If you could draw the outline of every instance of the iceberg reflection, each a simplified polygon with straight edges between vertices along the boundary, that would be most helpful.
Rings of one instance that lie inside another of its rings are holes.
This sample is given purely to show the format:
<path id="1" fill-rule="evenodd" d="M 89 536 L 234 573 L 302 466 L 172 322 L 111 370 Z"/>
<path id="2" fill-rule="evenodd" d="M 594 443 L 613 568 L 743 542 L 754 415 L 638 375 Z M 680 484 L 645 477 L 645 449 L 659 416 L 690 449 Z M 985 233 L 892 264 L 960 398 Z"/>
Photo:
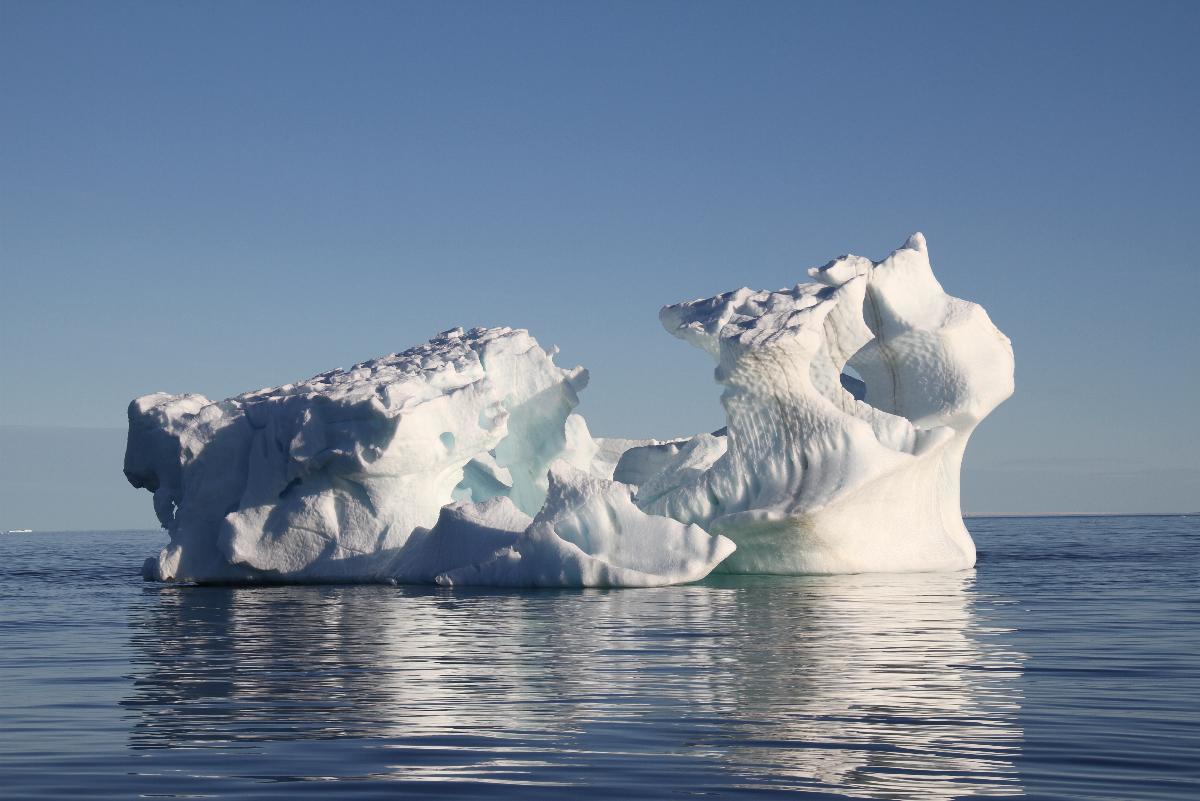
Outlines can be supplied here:
<path id="1" fill-rule="evenodd" d="M 1022 656 L 1006 649 L 977 612 L 972 573 L 810 577 L 725 577 L 700 585 L 641 590 L 502 593 L 376 587 L 154 588 L 132 613 L 134 690 L 124 703 L 136 715 L 129 745 L 150 759 L 180 750 L 287 754 L 298 767 L 294 779 L 354 778 L 390 782 L 444 781 L 532 786 L 574 784 L 652 795 L 703 789 L 831 792 L 878 798 L 938 798 L 1021 793 L 1013 764 L 1022 736 L 1017 719 Z"/>
<path id="2" fill-rule="evenodd" d="M 811 577 L 804 582 L 746 592 L 738 597 L 757 600 L 741 604 L 733 625 L 737 679 L 731 682 L 741 727 L 730 748 L 729 760 L 751 784 L 771 785 L 790 779 L 835 787 L 871 798 L 950 798 L 973 794 L 1020 794 L 1013 761 L 1021 746 L 1018 684 L 1023 656 L 994 643 L 997 630 L 985 627 L 972 612 L 972 573 Z"/>

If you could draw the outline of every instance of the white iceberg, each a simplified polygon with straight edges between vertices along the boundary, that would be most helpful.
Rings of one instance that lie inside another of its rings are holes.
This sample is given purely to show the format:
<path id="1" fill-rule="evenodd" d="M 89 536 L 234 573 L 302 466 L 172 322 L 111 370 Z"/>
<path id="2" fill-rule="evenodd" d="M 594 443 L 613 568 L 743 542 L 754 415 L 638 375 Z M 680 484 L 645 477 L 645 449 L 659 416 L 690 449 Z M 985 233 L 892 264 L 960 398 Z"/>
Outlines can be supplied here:
<path id="1" fill-rule="evenodd" d="M 570 414 L 588 377 L 583 369 L 564 370 L 522 329 L 450 329 L 425 345 L 304 381 L 215 402 L 198 395 L 149 394 L 130 403 L 125 473 L 132 485 L 153 491 L 155 510 L 172 541 L 143 568 L 148 579 L 218 582 L 307 581 L 423 581 L 614 586 L 660 584 L 703 577 L 732 547 L 697 528 L 642 513 L 612 481 L 574 476 L 566 461 L 556 469 L 560 490 L 555 504 L 545 505 L 552 460 L 567 459 L 588 470 L 598 449 L 581 417 Z M 596 531 L 568 521 L 567 496 Z M 500 569 L 496 551 L 524 557 L 517 566 Z"/>
<path id="2" fill-rule="evenodd" d="M 959 467 L 968 437 L 980 420 L 1013 391 L 1012 347 L 979 306 L 946 295 L 932 274 L 923 237 L 918 233 L 882 263 L 849 255 L 809 272 L 816 282 L 774 292 L 739 291 L 663 308 L 660 317 L 669 331 L 714 355 L 728 424 L 722 430 L 672 442 L 593 438 L 575 408 L 588 373 L 560 368 L 526 331 L 510 328 L 450 330 L 421 346 L 297 383 L 214 402 L 198 395 L 151 394 L 131 402 L 125 472 L 131 484 L 153 491 L 155 510 L 172 541 L 144 567 L 148 579 L 223 582 L 306 581 L 376 581 L 524 586 L 649 586 L 697 580 L 715 568 L 737 572 L 824 573 L 961 569 L 973 565 L 976 552 L 958 509 Z"/>
<path id="3" fill-rule="evenodd" d="M 641 509 L 698 525 L 731 538 L 739 548 L 719 569 L 736 573 L 839 573 L 965 569 L 975 564 L 975 547 L 961 517 L 958 477 L 966 442 L 979 421 L 1014 391 L 1012 346 L 980 306 L 947 295 L 933 276 L 923 235 L 916 234 L 882 263 L 850 255 L 809 271 L 815 282 L 776 292 L 738 291 L 664 308 L 659 315 L 668 331 L 712 354 L 728 422 L 724 438 L 705 435 L 677 445 L 651 478 L 643 478 L 636 500 Z M 641 473 L 644 460 L 663 460 L 662 445 L 628 451 L 616 468 L 617 478 Z M 862 379 L 843 374 L 848 364 Z"/>

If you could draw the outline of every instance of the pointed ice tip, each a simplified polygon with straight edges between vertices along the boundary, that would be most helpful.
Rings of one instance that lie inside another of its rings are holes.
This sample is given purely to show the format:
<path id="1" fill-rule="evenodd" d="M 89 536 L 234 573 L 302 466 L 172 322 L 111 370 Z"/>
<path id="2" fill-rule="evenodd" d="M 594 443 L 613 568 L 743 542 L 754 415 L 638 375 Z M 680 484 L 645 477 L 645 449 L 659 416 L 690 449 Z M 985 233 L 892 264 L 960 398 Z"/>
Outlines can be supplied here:
<path id="1" fill-rule="evenodd" d="M 927 252 L 927 247 L 924 235 L 920 232 L 915 232 L 909 237 L 904 246 L 904 249 L 908 249 L 923 253 Z"/>

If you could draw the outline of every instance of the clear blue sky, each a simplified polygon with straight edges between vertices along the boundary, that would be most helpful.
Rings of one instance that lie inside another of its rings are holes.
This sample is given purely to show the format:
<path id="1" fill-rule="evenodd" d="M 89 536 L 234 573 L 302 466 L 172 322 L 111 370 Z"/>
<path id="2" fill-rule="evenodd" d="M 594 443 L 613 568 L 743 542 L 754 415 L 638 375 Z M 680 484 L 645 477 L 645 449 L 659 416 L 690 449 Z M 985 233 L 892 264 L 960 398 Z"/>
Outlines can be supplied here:
<path id="1" fill-rule="evenodd" d="M 772 289 L 801 280 L 804 268 L 848 251 L 879 259 L 917 229 L 927 233 L 936 270 L 949 292 L 981 302 L 1016 345 L 1018 394 L 982 426 L 967 454 L 966 508 L 974 512 L 1196 510 L 1200 505 L 1200 326 L 1196 315 L 1200 245 L 1200 3 L 204 3 L 0 2 L 0 8 L 0 447 L 4 447 L 0 525 L 150 524 L 149 496 L 121 489 L 119 431 L 90 450 L 48 431 L 46 451 L 31 453 L 29 426 L 120 429 L 128 399 L 150 390 L 198 391 L 215 398 L 299 378 L 415 344 L 452 325 L 521 325 L 593 373 L 581 410 L 598 433 L 665 436 L 715 428 L 722 419 L 707 357 L 660 330 L 658 306 L 743 285 Z M 67 469 L 113 483 L 81 497 L 57 478 Z"/>

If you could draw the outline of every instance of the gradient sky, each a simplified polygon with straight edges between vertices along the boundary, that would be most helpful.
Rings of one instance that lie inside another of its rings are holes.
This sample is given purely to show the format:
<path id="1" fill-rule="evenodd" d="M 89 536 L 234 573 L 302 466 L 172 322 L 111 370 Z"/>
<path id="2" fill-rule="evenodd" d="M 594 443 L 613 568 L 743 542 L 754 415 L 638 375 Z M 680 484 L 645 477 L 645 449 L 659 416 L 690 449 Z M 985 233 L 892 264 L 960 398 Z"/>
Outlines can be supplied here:
<path id="1" fill-rule="evenodd" d="M 0 527 L 153 526 L 149 495 L 123 487 L 120 470 L 125 404 L 145 391 L 199 391 L 215 399 L 403 349 L 451 326 L 514 324 L 563 349 L 558 362 L 592 370 L 581 408 L 597 434 L 667 436 L 717 428 L 723 419 L 707 356 L 661 331 L 659 306 L 744 285 L 774 289 L 803 279 L 805 268 L 849 251 L 880 259 L 917 229 L 927 234 L 934 267 L 948 292 L 983 303 L 1017 351 L 1017 394 L 982 425 L 967 453 L 967 512 L 1190 511 L 1200 509 L 1199 249 L 1200 3 L 266 3 L 70 3 L 0 1 Z"/>

